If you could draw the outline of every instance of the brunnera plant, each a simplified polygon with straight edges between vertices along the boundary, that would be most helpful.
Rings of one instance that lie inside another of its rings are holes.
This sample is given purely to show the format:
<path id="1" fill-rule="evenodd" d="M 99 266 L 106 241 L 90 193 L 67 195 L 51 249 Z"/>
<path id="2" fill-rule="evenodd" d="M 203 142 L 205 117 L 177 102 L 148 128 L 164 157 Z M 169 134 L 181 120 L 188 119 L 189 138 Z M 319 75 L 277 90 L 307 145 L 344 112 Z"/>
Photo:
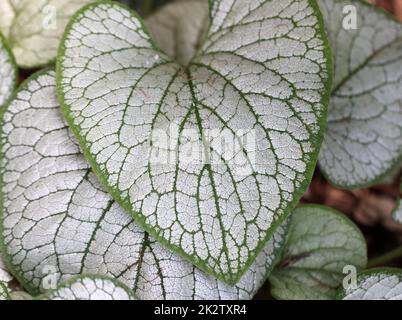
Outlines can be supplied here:
<path id="1" fill-rule="evenodd" d="M 9 299 L 9 290 L 10 292 L 9 284 L 12 280 L 13 278 L 7 270 L 1 257 L 0 255 L 0 300 L 5 300 Z"/>
<path id="2" fill-rule="evenodd" d="M 402 300 L 402 273 L 401 269 L 385 268 L 374 269 L 360 273 L 357 280 L 357 285 L 349 288 L 340 290 L 338 293 L 338 299 L 347 300 Z"/>
<path id="3" fill-rule="evenodd" d="M 6 38 L 19 66 L 26 69 L 31 68 L 37 68 L 49 64 L 55 60 L 60 39 L 69 18 L 79 9 L 93 0 L 2 0 L 0 3 L 0 30 Z"/>
<path id="4" fill-rule="evenodd" d="M 331 0 L 317 0 L 324 18 L 329 40 L 333 51 L 334 77 L 331 100 L 329 108 L 328 127 L 319 158 L 320 167 L 330 181 L 336 186 L 349 189 L 369 186 L 378 183 L 396 166 L 400 166 L 402 153 L 402 25 L 384 11 L 363 1 Z M 344 8 L 349 9 L 345 12 L 353 14 L 349 19 L 345 14 Z"/>
<path id="5" fill-rule="evenodd" d="M 82 275 L 73 278 L 61 285 L 56 289 L 48 292 L 36 298 L 40 300 L 120 300 L 136 300 L 135 296 L 131 290 L 121 283 L 112 278 L 87 275 Z"/>
<path id="6" fill-rule="evenodd" d="M 310 182 L 323 134 L 330 83 L 330 56 L 319 11 L 314 2 L 305 0 L 252 2 L 222 0 L 210 2 L 207 32 L 185 27 L 192 22 L 191 12 L 176 19 L 176 39 L 187 39 L 176 43 L 178 55 L 170 56 L 161 51 L 163 43 L 155 43 L 141 19 L 133 12 L 115 3 L 99 1 L 84 8 L 69 23 L 60 48 L 57 66 L 58 93 L 64 114 L 84 153 L 101 182 L 119 204 L 131 213 L 139 225 L 159 241 L 186 258 L 199 268 L 230 284 L 237 282 L 263 249 L 277 227 L 288 215 Z M 233 144 L 231 152 L 225 152 L 219 139 L 222 132 Z M 186 156 L 189 150 L 198 150 L 191 153 L 190 162 Z M 197 47 L 190 52 L 193 38 Z M 160 139 L 161 133 L 166 133 L 166 139 Z M 166 29 L 162 22 L 158 29 Z M 247 143 L 248 136 L 254 143 Z"/>
<path id="7" fill-rule="evenodd" d="M 358 273 L 367 267 L 367 248 L 361 232 L 348 218 L 330 208 L 308 205 L 295 206 L 311 179 L 326 126 L 327 106 L 331 94 L 328 129 L 320 156 L 320 167 L 333 184 L 347 188 L 373 184 L 385 175 L 399 160 L 401 151 L 401 102 L 400 25 L 381 11 L 358 0 L 266 0 L 262 1 L 204 0 L 174 1 L 143 20 L 127 7 L 110 1 L 44 1 L 8 0 L 0 3 L 0 30 L 6 34 L 0 45 L 0 99 L 3 93 L 1 140 L 1 183 L 0 243 L 7 271 L 0 263 L 0 299 L 83 299 L 251 299 L 269 276 L 273 296 L 278 299 L 397 299 L 401 297 L 400 270 L 378 269 L 359 274 L 356 285 L 344 286 L 345 267 L 353 267 Z M 60 39 L 56 72 L 51 68 L 35 73 L 12 94 L 17 77 L 13 52 L 20 67 L 31 68 L 54 62 Z M 55 276 L 62 284 L 50 292 L 43 284 L 47 267 L 55 268 Z M 356 10 L 356 29 L 345 28 L 345 6 Z M 57 28 L 49 32 L 46 13 L 53 8 Z M 11 287 L 11 273 L 30 294 Z M 230 153 L 222 144 L 222 136 L 232 142 Z"/>
<path id="8" fill-rule="evenodd" d="M 6 103 L 15 87 L 17 79 L 17 69 L 15 65 L 14 57 L 11 52 L 6 41 L 0 31 L 0 108 Z"/>
<path id="9" fill-rule="evenodd" d="M 2 240 L 6 264 L 20 282 L 31 294 L 36 295 L 42 291 L 42 280 L 46 266 L 56 267 L 58 280 L 63 281 L 80 274 L 98 274 L 115 278 L 126 285 L 141 299 L 250 299 L 264 282 L 271 270 L 285 237 L 286 224 L 280 227 L 236 286 L 229 286 L 202 272 L 179 256 L 164 248 L 134 222 L 132 218 L 121 208 L 101 186 L 81 152 L 71 131 L 64 120 L 56 96 L 55 71 L 45 70 L 34 75 L 19 88 L 3 113 L 3 127 L 1 136 L 2 172 L 3 182 L 2 186 L 3 204 L 1 222 Z"/>
<path id="10" fill-rule="evenodd" d="M 378 183 L 396 167 L 400 167 L 402 153 L 402 25 L 386 12 L 363 1 L 330 0 L 332 1 L 317 0 L 325 21 L 327 32 L 334 56 L 334 77 L 327 130 L 319 158 L 319 165 L 326 177 L 336 186 L 349 189 L 374 185 Z M 394 219 L 397 223 L 402 223 L 402 211 L 400 200 L 393 213 Z M 354 16 L 345 22 L 344 10 L 348 6 Z"/>
<path id="11" fill-rule="evenodd" d="M 123 284 L 114 279 L 97 275 L 80 275 L 82 276 L 73 277 L 68 281 L 59 285 L 57 289 L 51 290 L 35 298 L 21 292 L 12 292 L 0 284 L 0 300 L 80 300 L 136 300 L 136 298 L 132 291 Z"/>
<path id="12" fill-rule="evenodd" d="M 279 263 L 271 274 L 269 279 L 272 287 L 271 292 L 274 297 L 287 300 L 316 299 L 334 299 L 345 277 L 344 268 L 348 266 L 353 266 L 357 272 L 366 268 L 367 262 L 367 250 L 365 240 L 358 228 L 344 215 L 329 208 L 310 205 L 305 205 L 296 208 L 291 217 L 291 221 L 287 235 L 287 240 Z"/>

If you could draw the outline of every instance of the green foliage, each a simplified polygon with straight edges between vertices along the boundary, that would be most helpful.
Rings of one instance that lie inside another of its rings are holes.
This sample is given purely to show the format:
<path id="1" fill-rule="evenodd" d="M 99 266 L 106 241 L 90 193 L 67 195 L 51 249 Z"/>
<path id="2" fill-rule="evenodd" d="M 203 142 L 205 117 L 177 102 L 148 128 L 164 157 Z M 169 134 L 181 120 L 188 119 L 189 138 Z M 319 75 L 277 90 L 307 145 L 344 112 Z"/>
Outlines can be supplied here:
<path id="1" fill-rule="evenodd" d="M 326 207 L 305 205 L 297 208 L 292 215 L 285 247 L 283 250 L 282 259 L 270 276 L 270 280 L 272 287 L 272 295 L 277 298 L 290 300 L 297 299 L 333 299 L 345 276 L 343 267 L 350 266 L 354 267 L 357 271 L 365 268 L 367 263 L 367 250 L 364 237 L 355 225 L 342 214 Z"/>

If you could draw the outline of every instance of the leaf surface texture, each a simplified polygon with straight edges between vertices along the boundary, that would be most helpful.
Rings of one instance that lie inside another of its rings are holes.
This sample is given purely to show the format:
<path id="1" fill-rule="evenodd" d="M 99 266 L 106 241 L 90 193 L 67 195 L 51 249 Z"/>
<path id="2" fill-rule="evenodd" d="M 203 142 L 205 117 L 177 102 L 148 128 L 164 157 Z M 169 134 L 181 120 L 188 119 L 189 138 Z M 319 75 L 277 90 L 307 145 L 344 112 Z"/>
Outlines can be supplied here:
<path id="1" fill-rule="evenodd" d="M 141 299 L 250 299 L 263 284 L 278 256 L 284 240 L 286 224 L 280 226 L 253 264 L 235 287 L 230 286 L 199 270 L 181 257 L 165 248 L 135 223 L 132 217 L 119 206 L 103 188 L 87 163 L 63 117 L 56 97 L 55 76 L 53 70 L 35 75 L 19 89 L 18 94 L 5 111 L 2 139 L 2 155 L 5 160 L 2 167 L 3 181 L 2 191 L 4 207 L 2 219 L 3 240 L 6 256 L 18 279 L 31 294 L 40 293 L 43 280 L 49 267 L 55 268 L 59 280 L 64 281 L 81 274 L 97 274 L 115 278 L 127 286 Z"/>
<path id="2" fill-rule="evenodd" d="M 311 178 L 322 136 L 330 81 L 328 52 L 317 8 L 308 0 L 279 0 L 250 1 L 217 0 L 211 2 L 209 28 L 195 55 L 186 66 L 181 65 L 188 60 L 188 50 L 182 47 L 177 61 L 161 51 L 169 48 L 158 48 L 139 18 L 124 7 L 109 3 L 94 4 L 75 16 L 66 32 L 58 63 L 58 88 L 63 110 L 86 156 L 101 182 L 121 205 L 132 213 L 138 223 L 159 241 L 188 259 L 198 267 L 228 283 L 236 283 L 263 249 L 277 227 L 285 218 L 301 196 Z M 222 146 L 222 135 L 232 145 L 229 153 Z M 186 38 L 194 33 L 181 30 L 178 35 Z M 178 43 L 191 44 L 193 38 Z"/>

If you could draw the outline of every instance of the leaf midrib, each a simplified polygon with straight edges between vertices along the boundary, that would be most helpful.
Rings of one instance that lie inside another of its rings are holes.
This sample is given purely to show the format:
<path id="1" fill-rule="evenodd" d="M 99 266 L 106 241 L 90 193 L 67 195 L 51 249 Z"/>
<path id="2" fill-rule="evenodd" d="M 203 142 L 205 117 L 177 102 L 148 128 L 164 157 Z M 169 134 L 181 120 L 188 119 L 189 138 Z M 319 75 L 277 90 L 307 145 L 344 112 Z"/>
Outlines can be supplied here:
<path id="1" fill-rule="evenodd" d="M 339 90 L 354 76 L 365 67 L 369 64 L 370 60 L 371 60 L 377 55 L 386 50 L 396 43 L 397 42 L 402 41 L 402 36 L 397 38 L 392 42 L 388 43 L 385 45 L 376 50 L 359 66 L 353 70 L 342 80 L 335 87 L 332 91 L 332 95 L 336 95 Z"/>

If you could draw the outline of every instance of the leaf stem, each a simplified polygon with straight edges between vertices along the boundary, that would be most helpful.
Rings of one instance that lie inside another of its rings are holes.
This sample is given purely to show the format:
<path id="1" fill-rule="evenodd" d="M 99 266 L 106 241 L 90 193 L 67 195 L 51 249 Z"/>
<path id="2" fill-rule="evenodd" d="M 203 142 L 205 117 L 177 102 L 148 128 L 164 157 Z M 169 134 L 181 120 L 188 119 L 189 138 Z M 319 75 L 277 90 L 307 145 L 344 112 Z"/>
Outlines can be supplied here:
<path id="1" fill-rule="evenodd" d="M 398 258 L 402 257 L 402 246 L 400 246 L 395 249 L 388 252 L 375 258 L 370 260 L 368 263 L 368 268 L 378 267 L 379 266 L 383 266 L 390 262 L 391 262 Z"/>

